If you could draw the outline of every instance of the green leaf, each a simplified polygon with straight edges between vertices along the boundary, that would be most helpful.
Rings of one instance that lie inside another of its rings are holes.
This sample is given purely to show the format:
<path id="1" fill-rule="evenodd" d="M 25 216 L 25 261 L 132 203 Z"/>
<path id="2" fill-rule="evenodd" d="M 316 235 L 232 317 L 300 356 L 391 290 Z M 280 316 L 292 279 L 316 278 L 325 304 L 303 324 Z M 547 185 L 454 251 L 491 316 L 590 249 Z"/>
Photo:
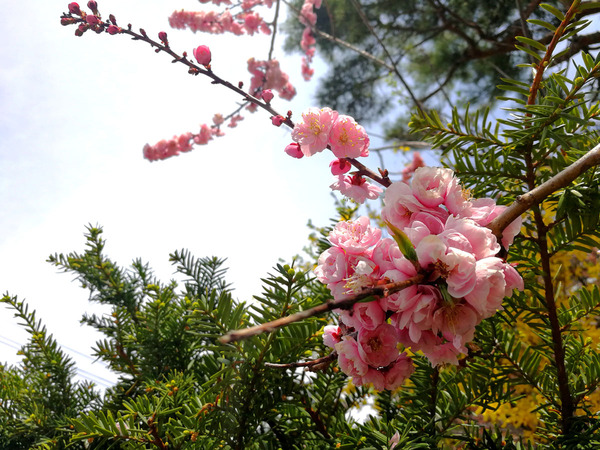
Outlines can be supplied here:
<path id="1" fill-rule="evenodd" d="M 520 42 L 521 42 L 539 50 L 545 53 L 547 50 L 546 46 L 541 43 L 534 40 L 530 38 L 528 38 L 524 36 L 516 36 L 516 38 L 514 38 Z"/>
<path id="2" fill-rule="evenodd" d="M 398 245 L 401 252 L 409 261 L 413 262 L 417 262 L 418 258 L 415 249 L 413 245 L 410 241 L 405 233 L 390 223 L 389 222 L 385 222 L 388 227 L 392 233 L 392 236 Z"/>

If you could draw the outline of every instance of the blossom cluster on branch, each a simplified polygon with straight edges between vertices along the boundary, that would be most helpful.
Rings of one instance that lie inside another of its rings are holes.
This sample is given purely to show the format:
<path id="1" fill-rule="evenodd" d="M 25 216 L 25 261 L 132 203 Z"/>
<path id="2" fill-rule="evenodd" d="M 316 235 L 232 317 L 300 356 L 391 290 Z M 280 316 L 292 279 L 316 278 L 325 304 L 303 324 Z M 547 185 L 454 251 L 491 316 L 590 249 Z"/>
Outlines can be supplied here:
<path id="1" fill-rule="evenodd" d="M 336 350 L 341 369 L 354 379 L 356 386 L 371 382 L 377 390 L 397 388 L 413 370 L 409 356 L 397 348 L 409 348 L 413 353 L 420 351 L 435 365 L 447 363 L 458 364 L 459 355 L 469 353 L 466 344 L 473 339 L 476 325 L 499 310 L 505 296 L 510 296 L 514 288 L 523 290 L 523 280 L 513 266 L 496 256 L 502 248 L 486 225 L 504 209 L 491 198 L 471 199 L 450 169 L 423 167 L 416 169 L 410 185 L 402 181 L 392 184 L 385 192 L 382 216 L 394 238 L 382 238 L 382 231 L 371 225 L 368 217 L 338 223 L 329 235 L 330 248 L 320 255 L 315 273 L 319 280 L 327 285 L 336 302 L 378 285 L 412 279 L 421 274 L 423 282 L 413 284 L 398 292 L 364 303 L 355 303 L 350 310 L 338 310 L 340 325 L 325 327 L 324 343 Z M 521 221 L 519 217 L 503 232 L 502 246 L 508 247 L 520 229 Z"/>

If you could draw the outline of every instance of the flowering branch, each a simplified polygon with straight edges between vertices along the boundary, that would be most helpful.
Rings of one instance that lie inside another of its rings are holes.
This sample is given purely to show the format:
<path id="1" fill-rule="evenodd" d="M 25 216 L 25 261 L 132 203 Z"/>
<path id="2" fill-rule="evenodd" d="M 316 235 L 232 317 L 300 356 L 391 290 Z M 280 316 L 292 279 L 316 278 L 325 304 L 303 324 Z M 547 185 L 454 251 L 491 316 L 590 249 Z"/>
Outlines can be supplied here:
<path id="1" fill-rule="evenodd" d="M 262 324 L 243 329 L 230 331 L 219 339 L 221 343 L 228 343 L 245 339 L 267 332 L 271 332 L 277 329 L 305 319 L 338 309 L 349 309 L 355 304 L 363 300 L 374 296 L 387 297 L 408 287 L 423 282 L 425 278 L 423 274 L 419 274 L 406 280 L 397 282 L 393 282 L 365 289 L 360 293 L 336 302 L 329 301 L 306 310 Z"/>
<path id="2" fill-rule="evenodd" d="M 301 367 L 305 367 L 312 371 L 316 371 L 326 367 L 333 361 L 338 357 L 337 352 L 333 351 L 328 355 L 317 359 L 301 362 L 297 362 L 284 364 L 270 363 L 264 363 L 265 367 L 275 368 L 280 369 L 284 369 Z"/>
<path id="3" fill-rule="evenodd" d="M 188 72 L 193 75 L 201 74 L 210 78 L 213 84 L 221 85 L 233 91 L 242 97 L 245 101 L 256 105 L 267 111 L 272 115 L 282 117 L 282 123 L 293 129 L 294 125 L 290 118 L 286 118 L 273 109 L 269 103 L 262 101 L 243 91 L 240 87 L 236 86 L 215 74 L 211 69 L 210 64 L 206 65 L 204 69 L 187 59 L 187 51 L 181 56 L 172 50 L 167 42 L 163 45 L 149 38 L 144 29 L 140 29 L 140 34 L 133 31 L 130 23 L 126 28 L 117 27 L 115 17 L 111 15 L 111 21 L 98 21 L 92 25 L 93 20 L 85 20 L 89 17 L 98 17 L 99 15 L 90 16 L 82 12 L 81 17 L 75 17 L 70 13 L 62 13 L 61 20 L 62 25 L 80 24 L 78 31 L 91 29 L 99 33 L 106 29 L 114 30 L 114 32 L 109 31 L 109 34 L 123 34 L 131 36 L 133 40 L 139 40 L 148 43 L 152 47 L 156 47 L 155 52 L 158 53 L 162 51 L 173 57 L 172 63 L 181 63 L 185 65 L 189 68 Z"/>

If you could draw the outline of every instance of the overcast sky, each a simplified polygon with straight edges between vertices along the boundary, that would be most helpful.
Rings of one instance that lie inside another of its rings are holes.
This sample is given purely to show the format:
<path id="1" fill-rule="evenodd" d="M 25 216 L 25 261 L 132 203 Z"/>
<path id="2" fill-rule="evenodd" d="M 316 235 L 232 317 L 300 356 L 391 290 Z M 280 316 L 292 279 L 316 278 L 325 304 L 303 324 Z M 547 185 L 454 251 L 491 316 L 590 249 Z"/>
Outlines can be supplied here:
<path id="1" fill-rule="evenodd" d="M 107 256 L 125 267 L 137 256 L 150 263 L 161 280 L 168 281 L 174 273 L 167 256 L 175 249 L 188 248 L 194 255 L 225 257 L 237 298 L 247 300 L 260 291 L 260 280 L 280 258 L 289 260 L 307 244 L 307 220 L 325 226 L 335 214 L 328 186 L 334 181 L 329 172 L 330 155 L 321 154 L 309 159 L 295 160 L 282 153 L 290 139 L 289 130 L 272 126 L 266 113 L 245 114 L 246 119 L 235 129 L 224 128 L 226 135 L 191 152 L 162 162 L 150 163 L 142 158 L 142 146 L 189 131 L 196 132 L 201 123 L 209 123 L 215 113 L 229 114 L 238 98 L 223 88 L 212 86 L 207 78 L 189 76 L 184 65 L 172 64 L 166 54 L 156 54 L 146 44 L 124 37 L 88 32 L 82 37 L 74 37 L 74 27 L 61 27 L 59 17 L 67 8 L 68 1 L 21 2 L 0 0 L 0 31 L 5 43 L 0 48 L 0 203 L 0 292 L 16 295 L 30 305 L 64 349 L 77 360 L 83 376 L 105 384 L 115 378 L 87 356 L 98 335 L 78 324 L 83 312 L 102 311 L 87 301 L 88 293 L 46 261 L 50 254 L 84 250 L 84 226 L 89 223 L 103 226 Z M 102 0 L 98 5 L 103 16 L 113 13 L 120 25 L 143 27 L 151 37 L 167 30 L 172 48 L 179 54 L 206 43 L 213 52 L 213 70 L 227 80 L 250 82 L 245 63 L 250 56 L 266 60 L 270 38 L 261 36 L 251 38 L 197 34 L 169 29 L 167 18 L 174 9 L 196 10 L 202 6 L 196 1 Z M 283 112 L 292 109 L 296 118 L 313 103 L 314 85 L 301 80 L 299 55 L 285 56 L 281 50 L 275 52 L 299 92 L 293 103 L 274 98 L 273 107 Z M 0 361 L 17 362 L 16 351 L 28 338 L 7 308 L 0 309 Z M 321 62 L 316 71 L 326 70 Z"/>

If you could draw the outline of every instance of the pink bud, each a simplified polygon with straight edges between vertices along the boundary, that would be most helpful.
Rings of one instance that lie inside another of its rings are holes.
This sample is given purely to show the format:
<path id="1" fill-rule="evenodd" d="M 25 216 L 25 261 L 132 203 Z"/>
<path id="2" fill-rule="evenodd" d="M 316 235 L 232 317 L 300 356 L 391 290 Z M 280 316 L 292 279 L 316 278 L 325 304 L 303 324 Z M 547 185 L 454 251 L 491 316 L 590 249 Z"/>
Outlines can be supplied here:
<path id="1" fill-rule="evenodd" d="M 87 4 L 88 8 L 90 8 L 94 14 L 97 14 L 97 2 L 92 0 L 89 0 Z"/>
<path id="2" fill-rule="evenodd" d="M 272 122 L 272 124 L 278 127 L 285 121 L 284 117 L 280 115 L 276 115 L 271 118 Z"/>
<path id="3" fill-rule="evenodd" d="M 287 145 L 285 149 L 283 150 L 290 156 L 299 159 L 303 157 L 304 155 L 300 148 L 299 144 L 294 142 Z"/>
<path id="4" fill-rule="evenodd" d="M 346 159 L 341 158 L 336 160 L 335 160 L 330 163 L 330 168 L 333 175 L 338 176 L 336 175 L 341 175 L 346 173 L 350 170 L 352 166 L 351 165 Z"/>
<path id="5" fill-rule="evenodd" d="M 166 42 L 167 40 L 167 33 L 163 31 L 159 32 L 158 36 L 161 41 Z"/>
<path id="6" fill-rule="evenodd" d="M 266 103 L 270 103 L 270 102 L 274 97 L 274 95 L 270 89 L 266 89 L 262 91 L 261 95 L 263 100 L 265 100 Z"/>
<path id="7" fill-rule="evenodd" d="M 114 25 L 110 25 L 107 30 L 107 31 L 110 35 L 114 35 L 120 33 L 121 30 L 122 29 Z"/>
<path id="8" fill-rule="evenodd" d="M 211 53 L 209 47 L 204 45 L 202 45 L 198 47 L 193 51 L 194 58 L 195 57 L 199 64 L 203 65 L 207 68 L 210 64 L 211 60 Z"/>
<path id="9" fill-rule="evenodd" d="M 96 25 L 100 23 L 100 22 L 97 16 L 91 15 L 88 14 L 86 17 L 86 22 L 91 25 Z"/>
<path id="10" fill-rule="evenodd" d="M 80 15 L 81 13 L 78 3 L 74 2 L 73 2 L 68 5 L 69 12 L 72 14 Z"/>

